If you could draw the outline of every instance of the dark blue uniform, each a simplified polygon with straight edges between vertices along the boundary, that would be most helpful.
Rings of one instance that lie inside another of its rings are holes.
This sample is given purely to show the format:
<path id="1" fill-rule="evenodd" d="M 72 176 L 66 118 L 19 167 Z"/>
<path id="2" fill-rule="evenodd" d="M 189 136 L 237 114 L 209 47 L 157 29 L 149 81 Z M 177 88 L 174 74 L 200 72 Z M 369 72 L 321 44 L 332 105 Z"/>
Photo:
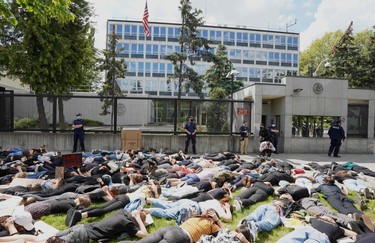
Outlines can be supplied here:
<path id="1" fill-rule="evenodd" d="M 340 124 L 340 123 L 335 124 L 337 125 L 332 125 L 329 130 L 328 133 L 329 136 L 331 140 L 331 143 L 329 149 L 328 154 L 330 157 L 333 151 L 334 157 L 339 157 L 338 155 L 341 144 L 341 141 L 345 140 L 345 133 L 343 129 Z"/>
<path id="2" fill-rule="evenodd" d="M 277 127 L 276 128 L 276 124 L 272 123 L 271 126 L 268 127 L 269 135 L 269 139 L 271 143 L 272 143 L 276 150 L 276 151 L 273 153 L 278 154 L 278 141 L 279 131 Z"/>
<path id="3" fill-rule="evenodd" d="M 193 154 L 196 154 L 196 145 L 195 147 L 196 141 L 196 124 L 192 121 L 194 120 L 191 120 L 186 124 L 185 125 L 186 138 L 185 143 L 185 154 L 189 153 L 188 152 L 188 148 L 191 140 L 192 144 Z"/>
<path id="4" fill-rule="evenodd" d="M 77 150 L 77 144 L 79 139 L 80 143 L 80 146 L 83 152 L 84 150 L 85 152 L 84 137 L 84 120 L 83 120 L 79 117 L 73 121 L 73 125 L 82 125 L 82 127 L 76 128 L 74 128 L 74 140 L 73 151 L 71 152 L 76 152 Z"/>

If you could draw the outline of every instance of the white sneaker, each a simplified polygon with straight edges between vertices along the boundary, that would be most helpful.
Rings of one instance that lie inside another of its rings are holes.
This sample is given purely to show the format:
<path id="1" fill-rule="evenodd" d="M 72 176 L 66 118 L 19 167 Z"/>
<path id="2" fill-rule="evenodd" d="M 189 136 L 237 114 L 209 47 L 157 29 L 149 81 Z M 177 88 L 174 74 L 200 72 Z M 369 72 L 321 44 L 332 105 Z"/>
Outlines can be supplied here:
<path id="1" fill-rule="evenodd" d="M 239 200 L 234 200 L 234 204 L 236 212 L 242 212 L 242 208 L 241 204 Z"/>
<path id="2" fill-rule="evenodd" d="M 257 226 L 256 226 L 254 221 L 249 221 L 250 231 L 251 234 L 253 238 L 253 241 L 251 242 L 255 242 L 256 240 L 257 230 Z"/>
<path id="3" fill-rule="evenodd" d="M 367 181 L 367 177 L 365 176 L 363 172 L 361 172 L 358 174 L 358 178 L 359 178 L 364 181 Z"/>

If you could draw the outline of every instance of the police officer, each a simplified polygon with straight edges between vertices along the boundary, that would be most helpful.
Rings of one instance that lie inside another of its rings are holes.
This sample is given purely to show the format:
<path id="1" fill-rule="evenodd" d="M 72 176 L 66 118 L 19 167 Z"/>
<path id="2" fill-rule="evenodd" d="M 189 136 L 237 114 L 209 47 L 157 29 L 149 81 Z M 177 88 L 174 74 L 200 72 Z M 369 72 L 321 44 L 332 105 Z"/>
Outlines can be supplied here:
<path id="1" fill-rule="evenodd" d="M 332 156 L 331 155 L 333 151 L 333 157 L 341 157 L 338 155 L 341 144 L 341 142 L 345 140 L 345 134 L 344 130 L 341 126 L 341 120 L 337 120 L 335 125 L 333 125 L 329 128 L 328 132 L 329 138 L 330 136 L 331 141 L 328 153 L 328 156 Z"/>
<path id="2" fill-rule="evenodd" d="M 197 130 L 196 125 L 192 116 L 189 117 L 189 122 L 185 124 L 185 126 L 184 128 L 186 133 L 185 148 L 185 154 L 189 153 L 188 152 L 188 148 L 191 140 L 192 144 L 193 154 L 196 154 L 196 132 Z"/>
<path id="3" fill-rule="evenodd" d="M 244 121 L 240 128 L 240 153 L 243 154 L 247 154 L 248 142 L 248 136 L 249 130 L 247 121 Z"/>
<path id="4" fill-rule="evenodd" d="M 76 113 L 76 118 L 73 122 L 72 127 L 74 131 L 74 140 L 73 151 L 71 152 L 76 152 L 77 150 L 77 145 L 78 139 L 80 142 L 80 146 L 83 153 L 85 151 L 84 138 L 84 120 L 82 119 L 82 115 L 83 114 L 79 113 L 77 115 Z"/>

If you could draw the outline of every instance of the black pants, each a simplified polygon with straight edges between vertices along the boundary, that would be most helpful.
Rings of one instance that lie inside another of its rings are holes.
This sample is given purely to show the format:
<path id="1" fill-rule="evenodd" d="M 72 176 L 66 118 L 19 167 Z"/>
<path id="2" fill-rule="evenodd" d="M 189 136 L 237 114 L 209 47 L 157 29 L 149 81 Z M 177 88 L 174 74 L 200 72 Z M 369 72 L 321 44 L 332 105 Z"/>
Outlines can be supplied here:
<path id="1" fill-rule="evenodd" d="M 146 237 L 136 242 L 143 243 L 190 243 L 190 238 L 181 228 L 177 226 L 168 226 L 163 228 L 162 228 L 153 233 Z M 128 242 L 134 242 L 132 241 L 122 241 L 123 243 Z"/>
<path id="2" fill-rule="evenodd" d="M 326 199 L 329 204 L 339 212 L 346 215 L 350 213 L 350 214 L 357 213 L 360 215 L 364 214 L 354 206 L 352 201 L 347 197 L 341 194 L 337 193 L 336 193 L 328 196 Z"/>
<path id="3" fill-rule="evenodd" d="M 366 175 L 370 176 L 375 177 L 375 172 L 365 167 L 361 166 L 357 166 L 359 165 L 353 167 L 353 169 L 354 171 L 359 173 L 361 172 Z"/>
<path id="4" fill-rule="evenodd" d="M 341 140 L 339 139 L 331 139 L 331 141 L 328 153 L 330 156 L 333 151 L 334 156 L 338 156 L 338 155 L 340 148 L 341 144 Z"/>
<path id="5" fill-rule="evenodd" d="M 265 201 L 267 199 L 268 195 L 265 191 L 259 188 L 255 187 L 252 187 L 247 189 L 238 195 L 238 197 L 242 203 L 243 206 L 247 206 L 252 205 L 256 203 L 261 201 Z"/>
<path id="6" fill-rule="evenodd" d="M 77 150 L 77 145 L 79 139 L 80 142 L 80 146 L 82 151 L 85 151 L 84 138 L 84 132 L 75 132 L 74 135 L 74 139 L 73 152 L 76 152 Z"/>
<path id="7" fill-rule="evenodd" d="M 191 140 L 192 144 L 193 154 L 196 154 L 196 137 L 194 136 L 187 136 L 185 142 L 185 154 L 189 153 L 188 152 L 188 150 L 190 142 Z"/>
<path id="8" fill-rule="evenodd" d="M 98 217 L 110 212 L 120 209 L 124 208 L 126 205 L 130 203 L 130 200 L 128 196 L 120 198 L 115 198 L 99 206 L 95 206 L 87 208 L 88 209 L 84 209 L 80 212 L 87 212 L 88 217 Z"/>

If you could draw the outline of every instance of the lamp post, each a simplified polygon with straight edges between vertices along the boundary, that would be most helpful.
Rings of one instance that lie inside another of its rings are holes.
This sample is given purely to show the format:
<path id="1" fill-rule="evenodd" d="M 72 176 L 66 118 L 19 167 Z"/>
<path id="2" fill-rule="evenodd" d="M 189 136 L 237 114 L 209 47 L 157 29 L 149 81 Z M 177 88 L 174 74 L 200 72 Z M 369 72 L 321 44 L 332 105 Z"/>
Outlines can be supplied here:
<path id="1" fill-rule="evenodd" d="M 226 78 L 231 78 L 231 111 L 230 122 L 231 126 L 230 131 L 232 134 L 233 130 L 233 114 L 234 106 L 233 102 L 234 84 L 234 79 L 239 73 L 238 71 L 234 69 L 233 64 L 231 70 L 226 76 Z"/>
<path id="2" fill-rule="evenodd" d="M 313 77 L 317 77 L 317 72 L 322 64 L 324 63 L 324 67 L 327 68 L 331 67 L 331 63 L 330 63 L 328 58 L 327 58 L 323 60 L 319 63 L 319 64 L 315 70 L 313 74 Z"/>

